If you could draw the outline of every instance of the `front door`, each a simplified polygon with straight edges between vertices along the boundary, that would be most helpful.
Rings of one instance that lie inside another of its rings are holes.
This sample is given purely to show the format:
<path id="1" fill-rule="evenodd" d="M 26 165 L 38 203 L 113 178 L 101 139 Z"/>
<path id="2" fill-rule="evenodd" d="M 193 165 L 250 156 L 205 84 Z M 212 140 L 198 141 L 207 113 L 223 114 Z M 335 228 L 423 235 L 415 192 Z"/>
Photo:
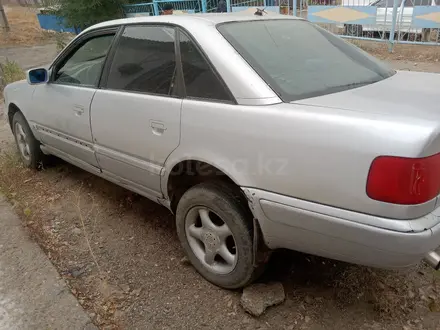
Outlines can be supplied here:
<path id="1" fill-rule="evenodd" d="M 160 174 L 166 159 L 178 145 L 180 140 L 180 116 L 182 101 L 177 92 L 176 78 L 175 29 L 172 27 L 157 25 L 127 26 L 120 37 L 112 62 L 108 66 L 108 74 L 103 77 L 102 85 L 94 97 L 91 108 L 91 121 L 97 159 L 102 170 L 106 174 L 123 181 L 150 196 L 160 196 Z"/>
<path id="2" fill-rule="evenodd" d="M 99 81 L 104 62 L 115 35 L 115 31 L 105 31 L 89 34 L 78 40 L 56 61 L 51 70 L 51 76 L 48 83 L 36 87 L 33 96 L 36 115 L 33 123 L 43 144 L 53 149 L 56 153 L 60 153 L 75 162 L 83 162 L 93 166 L 98 166 L 93 148 L 93 142 L 90 123 L 90 106 Z"/>

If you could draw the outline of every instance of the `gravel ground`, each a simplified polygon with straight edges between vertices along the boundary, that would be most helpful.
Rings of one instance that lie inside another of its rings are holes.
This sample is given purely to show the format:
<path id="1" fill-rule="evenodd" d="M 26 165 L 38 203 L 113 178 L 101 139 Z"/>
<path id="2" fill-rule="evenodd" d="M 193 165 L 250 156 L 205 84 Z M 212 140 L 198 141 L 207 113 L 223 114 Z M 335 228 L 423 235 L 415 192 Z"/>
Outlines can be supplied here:
<path id="1" fill-rule="evenodd" d="M 438 275 L 423 265 L 401 272 L 380 271 L 287 251 L 278 251 L 260 282 L 281 282 L 287 298 L 283 304 L 269 309 L 260 318 L 253 318 L 243 311 L 239 303 L 241 291 L 224 291 L 203 280 L 185 260 L 176 236 L 173 217 L 165 208 L 67 164 L 60 162 L 37 173 L 22 168 L 13 153 L 12 136 L 4 120 L 0 130 L 0 147 L 3 152 L 0 158 L 0 187 L 22 218 L 23 224 L 45 251 L 80 303 L 88 312 L 96 325 L 103 329 L 440 329 L 440 316 Z M 389 59 L 391 66 L 401 69 L 440 72 L 440 63 L 433 61 L 423 62 Z M 32 48 L 28 50 L 19 49 L 17 54 L 8 50 L 24 67 L 34 66 L 35 52 L 42 54 L 40 49 Z M 2 48 L 0 57 L 6 52 Z"/>
<path id="2" fill-rule="evenodd" d="M 431 72 L 440 73 L 440 63 L 438 62 L 422 62 L 403 60 L 388 60 L 387 63 L 388 63 L 394 68 L 397 70 L 405 70 L 414 71 Z"/>

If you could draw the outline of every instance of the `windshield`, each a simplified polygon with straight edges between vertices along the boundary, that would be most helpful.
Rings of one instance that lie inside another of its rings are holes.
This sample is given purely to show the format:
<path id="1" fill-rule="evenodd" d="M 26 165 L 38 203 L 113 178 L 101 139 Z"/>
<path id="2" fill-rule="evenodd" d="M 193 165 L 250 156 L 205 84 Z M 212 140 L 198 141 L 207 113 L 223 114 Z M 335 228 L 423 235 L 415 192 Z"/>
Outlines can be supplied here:
<path id="1" fill-rule="evenodd" d="M 306 21 L 289 19 L 287 20 L 267 20 L 224 23 L 217 26 L 218 30 L 241 55 L 280 97 L 283 101 L 288 102 L 338 92 L 373 83 L 384 79 L 394 74 L 392 70 L 376 59 L 360 49 L 348 43 L 319 27 Z"/>

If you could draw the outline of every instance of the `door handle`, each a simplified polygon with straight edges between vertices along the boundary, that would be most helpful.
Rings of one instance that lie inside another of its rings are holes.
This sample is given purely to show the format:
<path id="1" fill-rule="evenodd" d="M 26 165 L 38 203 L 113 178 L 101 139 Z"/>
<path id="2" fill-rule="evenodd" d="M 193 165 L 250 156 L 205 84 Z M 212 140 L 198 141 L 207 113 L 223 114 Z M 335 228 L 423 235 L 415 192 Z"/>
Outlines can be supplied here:
<path id="1" fill-rule="evenodd" d="M 79 105 L 74 105 L 73 108 L 74 113 L 78 116 L 82 115 L 84 112 L 84 107 L 83 107 Z"/>
<path id="2" fill-rule="evenodd" d="M 158 135 L 162 135 L 166 129 L 165 124 L 159 121 L 150 121 L 150 125 L 152 129 L 153 133 L 153 134 Z"/>

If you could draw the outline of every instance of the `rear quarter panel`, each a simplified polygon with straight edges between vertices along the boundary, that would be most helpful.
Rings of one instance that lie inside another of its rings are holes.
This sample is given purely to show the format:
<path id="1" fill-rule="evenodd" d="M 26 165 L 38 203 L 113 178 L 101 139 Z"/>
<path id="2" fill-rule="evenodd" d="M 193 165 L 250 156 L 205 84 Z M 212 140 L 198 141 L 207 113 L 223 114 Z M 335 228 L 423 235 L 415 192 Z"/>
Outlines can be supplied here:
<path id="1" fill-rule="evenodd" d="M 415 156 L 432 140 L 432 134 L 437 128 L 432 121 L 416 120 L 412 118 L 391 116 L 294 104 L 281 104 L 269 106 L 244 106 L 185 100 L 182 107 L 181 136 L 181 144 L 169 157 L 166 164 L 162 187 L 167 187 L 167 177 L 174 165 L 185 159 L 201 160 L 219 168 L 240 186 L 256 188 L 317 203 L 384 217 L 406 219 L 418 217 L 434 210 L 435 200 L 416 206 L 393 205 L 372 200 L 366 195 L 366 182 L 370 166 L 374 158 L 380 155 Z"/>

